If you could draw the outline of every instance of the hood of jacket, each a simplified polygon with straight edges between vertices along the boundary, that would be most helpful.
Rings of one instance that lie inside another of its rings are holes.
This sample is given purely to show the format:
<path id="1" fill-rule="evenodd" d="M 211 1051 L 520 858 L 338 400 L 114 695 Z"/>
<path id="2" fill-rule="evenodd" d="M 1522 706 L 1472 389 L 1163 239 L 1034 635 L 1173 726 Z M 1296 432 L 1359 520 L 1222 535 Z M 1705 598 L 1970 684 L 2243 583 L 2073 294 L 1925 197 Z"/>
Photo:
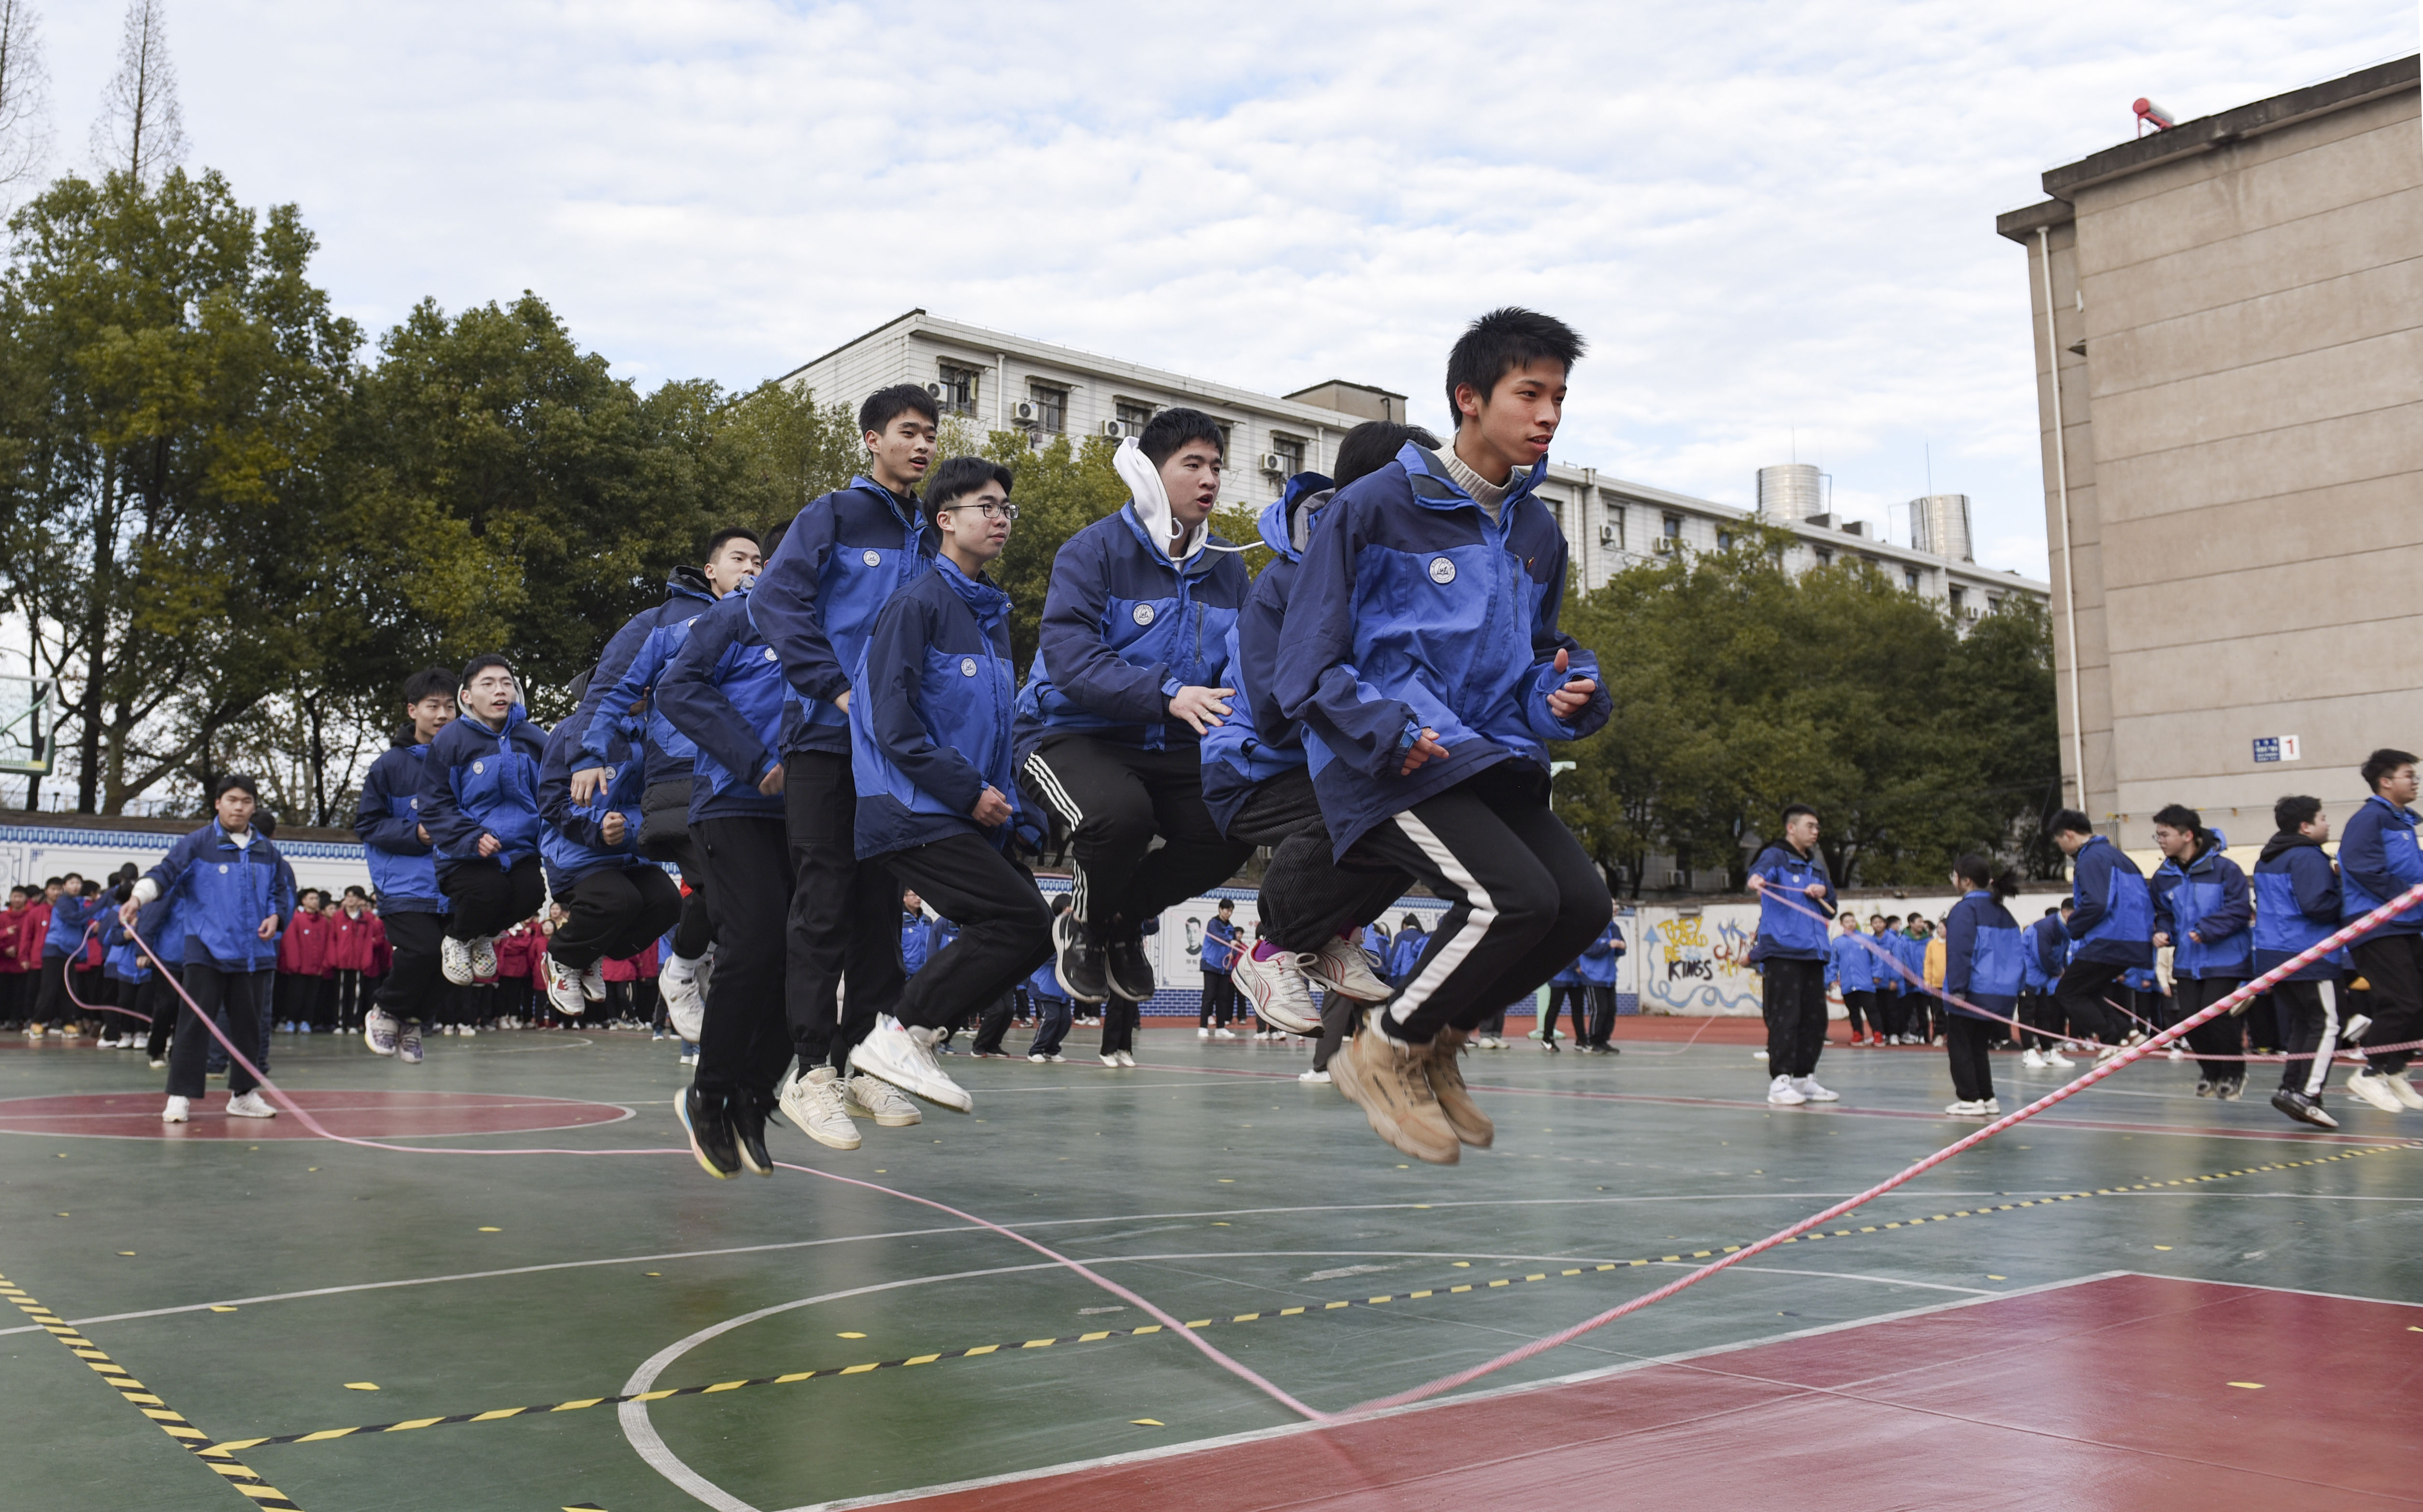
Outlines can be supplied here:
<path id="1" fill-rule="evenodd" d="M 1010 609 L 1009 597 L 986 575 L 970 576 L 945 555 L 937 553 L 935 569 L 944 582 L 968 608 L 988 638 L 1006 620 Z"/>
<path id="2" fill-rule="evenodd" d="M 2276 833 L 2268 840 L 2258 857 L 2258 865 L 2270 862 L 2296 847 L 2306 846 L 2320 850 L 2320 843 L 2294 830 L 2287 830 Z"/>
<path id="3" fill-rule="evenodd" d="M 1320 473 L 1305 472 L 1289 478 L 1280 496 L 1263 508 L 1257 519 L 1258 529 L 1263 543 L 1288 561 L 1300 561 L 1309 542 L 1313 516 L 1337 491 L 1329 479 Z"/>
<path id="4" fill-rule="evenodd" d="M 684 562 L 671 570 L 665 581 L 666 594 L 669 602 L 686 598 L 701 600 L 708 604 L 715 602 L 715 595 L 705 575 L 702 567 Z"/>

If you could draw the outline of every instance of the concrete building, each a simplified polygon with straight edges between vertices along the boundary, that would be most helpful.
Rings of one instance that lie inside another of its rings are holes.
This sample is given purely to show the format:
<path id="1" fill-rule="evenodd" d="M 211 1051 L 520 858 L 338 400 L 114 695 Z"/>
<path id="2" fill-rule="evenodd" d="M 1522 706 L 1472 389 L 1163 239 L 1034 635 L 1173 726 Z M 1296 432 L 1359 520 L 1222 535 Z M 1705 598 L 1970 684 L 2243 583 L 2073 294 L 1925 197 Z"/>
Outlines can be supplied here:
<path id="1" fill-rule="evenodd" d="M 2423 575 L 2423 134 L 2418 133 L 2418 60 L 2413 56 L 2146 135 L 2043 174 L 2046 201 L 2000 216 L 1997 230 L 2026 248 L 2039 390 L 2065 778 L 2072 800 L 2134 847 L 2162 803 L 2189 802 L 2243 840 L 2268 833 L 2273 799 L 2304 791 L 2344 810 L 2363 795 L 2355 767 L 2377 746 L 2423 748 L 2423 693 L 2413 667 Z"/>
<path id="2" fill-rule="evenodd" d="M 1294 471 L 1324 469 L 1346 431 L 1367 419 L 1406 420 L 1406 395 L 1335 378 L 1277 398 L 911 311 L 784 374 L 784 382 L 852 405 L 880 387 L 904 381 L 930 386 L 945 412 L 992 430 L 1026 429 L 1038 440 L 1132 434 L 1161 407 L 1183 403 L 1213 415 L 1227 433 L 1229 503 L 1259 505 Z M 1578 582 L 1595 587 L 1627 565 L 1685 550 L 1720 550 L 1755 512 L 1624 480 L 1553 461 L 1541 497 L 1558 512 Z M 1967 557 L 1966 534 L 1949 556 L 1892 545 L 1869 533 L 1870 527 L 1822 512 L 1818 469 L 1805 465 L 1763 470 L 1760 497 L 1768 498 L 1769 472 L 1789 485 L 1794 505 L 1782 509 L 1770 498 L 1767 519 L 1789 526 L 1800 540 L 1786 558 L 1793 570 L 1862 557 L 1906 587 L 1973 618 L 2015 592 L 2045 601 L 2048 585 L 1979 567 Z"/>

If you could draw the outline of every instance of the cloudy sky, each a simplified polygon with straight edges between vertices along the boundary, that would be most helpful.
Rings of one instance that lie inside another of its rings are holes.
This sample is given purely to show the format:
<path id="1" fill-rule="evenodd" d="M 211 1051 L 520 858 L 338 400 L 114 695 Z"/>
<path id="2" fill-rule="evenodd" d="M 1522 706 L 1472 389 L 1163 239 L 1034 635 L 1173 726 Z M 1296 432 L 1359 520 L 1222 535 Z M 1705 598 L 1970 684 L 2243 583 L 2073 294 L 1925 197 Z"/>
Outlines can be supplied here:
<path id="1" fill-rule="evenodd" d="M 1942 0 L 1527 6 L 1475 4 L 815 4 L 760 0 L 327 4 L 323 0 L 164 0 L 192 155 L 228 173 L 247 202 L 297 201 L 324 244 L 317 272 L 343 309 L 377 332 L 424 296 L 452 309 L 533 289 L 634 382 L 703 375 L 737 386 L 778 373 L 911 307 L 1274 393 L 1339 375 L 1413 394 L 1417 420 L 1441 420 L 1440 361 L 1461 321 L 1512 301 L 1563 314 L 1593 342 L 1574 384 L 1558 460 L 1745 506 L 1759 465 L 1799 456 L 1834 475 L 1837 507 L 1881 521 L 1928 484 L 1975 498 L 1981 561 L 2041 575 L 2046 565 L 2022 251 L 1993 234 L 1994 213 L 2040 199 L 2039 172 L 2131 135 L 2130 101 L 2146 94 L 2187 119 L 2414 51 L 2414 7 L 2344 0 L 2059 0 L 2022 8 Z M 120 0 L 41 0 L 58 169 L 87 165 L 87 130 L 115 56 Z"/>

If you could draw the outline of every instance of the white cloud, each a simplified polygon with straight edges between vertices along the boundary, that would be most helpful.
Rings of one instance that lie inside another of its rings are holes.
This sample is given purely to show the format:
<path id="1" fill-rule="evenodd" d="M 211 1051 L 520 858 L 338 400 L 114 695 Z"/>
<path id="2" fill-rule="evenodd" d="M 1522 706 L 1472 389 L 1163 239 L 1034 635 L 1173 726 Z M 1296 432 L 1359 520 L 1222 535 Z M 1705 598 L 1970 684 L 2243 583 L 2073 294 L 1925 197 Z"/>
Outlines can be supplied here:
<path id="1" fill-rule="evenodd" d="M 379 330 L 425 294 L 451 308 L 534 288 L 594 347 L 641 382 L 701 374 L 739 386 L 783 370 L 911 307 L 1273 392 L 1339 375 L 1403 390 L 1435 422 L 1439 361 L 1459 323 L 1489 305 L 1522 301 L 1563 314 L 1594 341 L 1575 384 L 1560 460 L 1746 505 L 1756 466 L 1797 451 L 1835 475 L 1838 506 L 1877 520 L 1933 484 L 1973 496 L 1982 559 L 2041 575 L 2044 553 L 2023 254 L 1992 233 L 1993 214 L 2038 199 L 2037 172 L 2130 135 L 2129 102 L 2148 93 L 2187 118 L 2411 51 L 2411 16 L 2347 0 L 2219 8 L 2168 0 L 2005 10 L 1946 1 L 1528 8 L 1425 4 L 1160 6 L 782 5 L 766 0 L 343 7 L 284 0 L 168 0 L 196 161 L 225 169 L 248 201 L 297 200 L 325 243 L 319 272 L 346 310 Z M 111 59 L 116 5 L 88 0 L 49 19 L 61 140 L 75 140 Z"/>

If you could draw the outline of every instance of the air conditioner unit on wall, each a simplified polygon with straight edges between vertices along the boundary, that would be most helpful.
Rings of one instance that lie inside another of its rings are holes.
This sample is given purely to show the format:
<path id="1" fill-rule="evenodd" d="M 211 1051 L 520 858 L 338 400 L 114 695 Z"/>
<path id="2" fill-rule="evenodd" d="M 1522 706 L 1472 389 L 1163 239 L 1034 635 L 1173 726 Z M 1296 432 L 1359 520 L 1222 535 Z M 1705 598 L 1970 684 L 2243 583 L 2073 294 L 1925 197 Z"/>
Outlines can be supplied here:
<path id="1" fill-rule="evenodd" d="M 937 400 L 941 400 L 944 394 L 943 386 L 938 382 L 928 382 L 924 386 L 928 395 Z"/>
<path id="2" fill-rule="evenodd" d="M 1660 537 L 1655 543 L 1654 549 L 1656 555 L 1671 555 L 1678 549 L 1680 543 L 1675 538 Z"/>
<path id="3" fill-rule="evenodd" d="M 1259 464 L 1261 470 L 1267 473 L 1285 474 L 1290 470 L 1289 459 L 1282 454 L 1275 452 L 1266 452 L 1259 455 Z"/>
<path id="4" fill-rule="evenodd" d="M 1602 525 L 1599 529 L 1599 543 L 1604 546 L 1610 546 L 1616 543 L 1617 538 L 1615 528 L 1612 525 Z"/>
<path id="5" fill-rule="evenodd" d="M 1113 439 L 1124 438 L 1129 433 L 1129 428 L 1116 418 L 1101 422 L 1101 432 L 1103 436 Z"/>
<path id="6" fill-rule="evenodd" d="M 1017 424 L 1031 425 L 1039 423 L 1041 418 L 1041 405 L 1030 401 L 1020 401 L 1012 406 L 1012 418 Z"/>

